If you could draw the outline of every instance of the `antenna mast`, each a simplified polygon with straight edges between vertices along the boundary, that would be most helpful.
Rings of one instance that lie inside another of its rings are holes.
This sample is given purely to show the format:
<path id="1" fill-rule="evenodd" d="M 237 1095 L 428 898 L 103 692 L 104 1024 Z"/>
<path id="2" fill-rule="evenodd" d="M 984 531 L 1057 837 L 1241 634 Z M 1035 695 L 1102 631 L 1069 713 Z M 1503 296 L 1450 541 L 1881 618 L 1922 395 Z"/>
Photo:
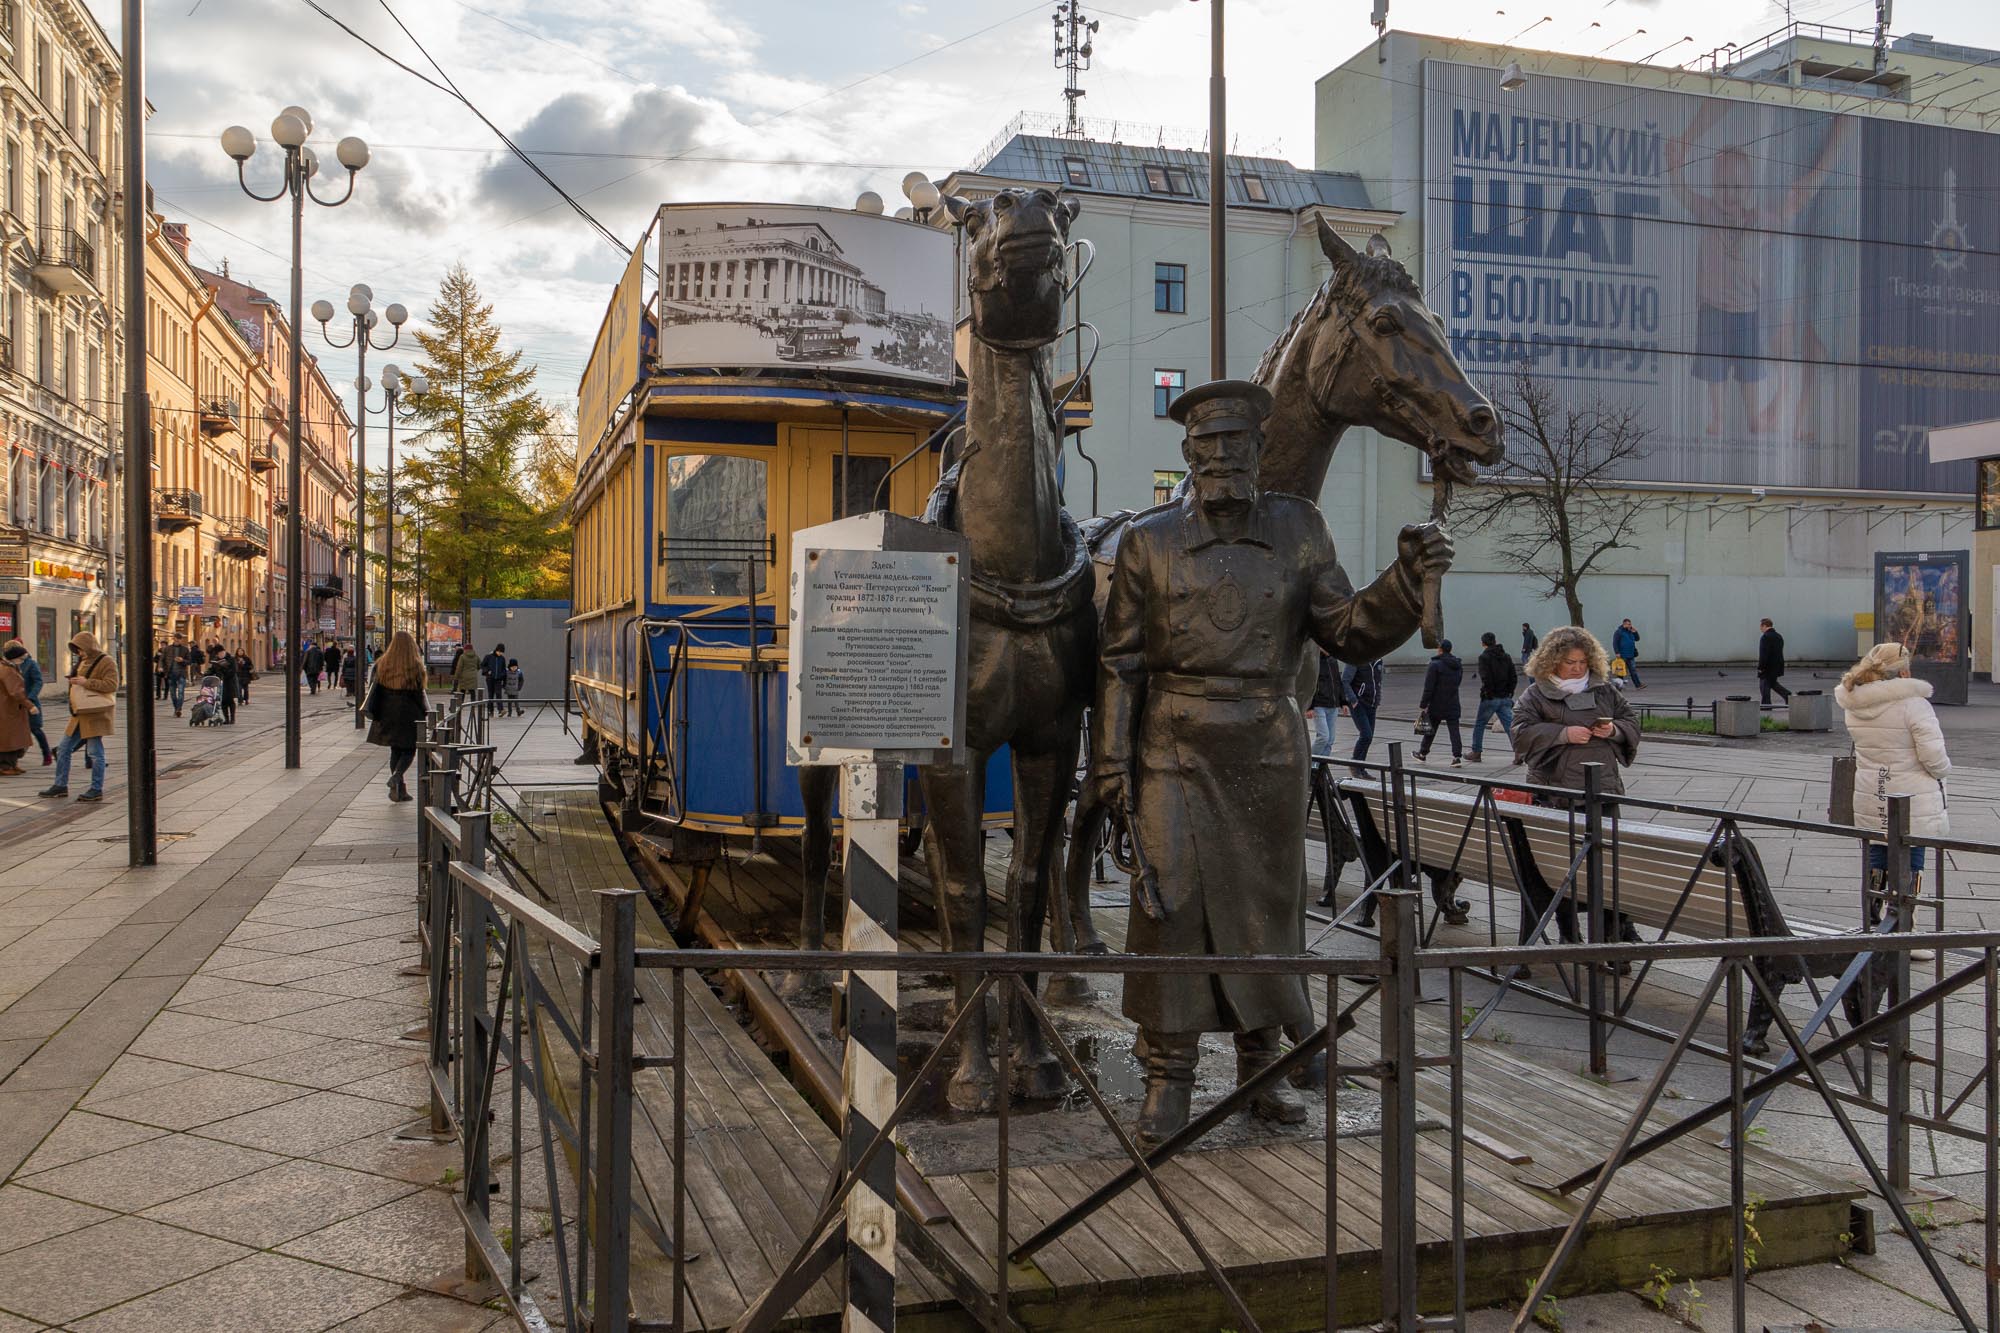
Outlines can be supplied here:
<path id="1" fill-rule="evenodd" d="M 1099 28 L 1099 21 L 1086 18 L 1081 0 L 1059 0 L 1052 16 L 1054 27 L 1054 65 L 1065 70 L 1066 125 L 1063 132 L 1066 137 L 1085 138 L 1078 101 L 1087 94 L 1079 85 L 1079 73 L 1089 69 L 1093 52 L 1093 36 Z"/>

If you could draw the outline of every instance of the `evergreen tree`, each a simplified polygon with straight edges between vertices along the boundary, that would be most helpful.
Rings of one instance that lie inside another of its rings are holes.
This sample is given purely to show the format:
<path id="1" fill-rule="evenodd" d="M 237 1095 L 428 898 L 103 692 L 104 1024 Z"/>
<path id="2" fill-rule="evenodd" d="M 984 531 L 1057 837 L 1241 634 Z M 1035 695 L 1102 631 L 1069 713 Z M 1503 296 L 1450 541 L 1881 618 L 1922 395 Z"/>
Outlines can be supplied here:
<path id="1" fill-rule="evenodd" d="M 425 601 L 439 606 L 468 609 L 470 599 L 519 596 L 534 586 L 556 537 L 524 474 L 523 460 L 550 428 L 550 411 L 531 387 L 535 372 L 520 350 L 503 350 L 501 330 L 471 276 L 460 264 L 448 272 L 416 338 L 424 357 L 417 370 L 429 380 L 426 392 L 403 397 L 417 424 L 412 456 L 403 464 L 398 506 L 424 527 Z"/>

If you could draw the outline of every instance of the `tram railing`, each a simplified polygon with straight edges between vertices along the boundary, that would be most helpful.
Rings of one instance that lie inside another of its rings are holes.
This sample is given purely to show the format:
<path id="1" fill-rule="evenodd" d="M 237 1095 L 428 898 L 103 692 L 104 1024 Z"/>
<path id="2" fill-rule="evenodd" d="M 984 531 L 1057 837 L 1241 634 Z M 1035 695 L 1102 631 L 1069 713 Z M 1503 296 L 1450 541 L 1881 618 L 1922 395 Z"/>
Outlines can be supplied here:
<path id="1" fill-rule="evenodd" d="M 497 1279 L 521 1328 L 547 1327 L 521 1268 L 522 1163 L 539 1158 L 553 1215 L 556 1295 L 567 1327 L 612 1332 L 687 1328 L 688 1199 L 679 1165 L 689 1157 L 686 988 L 714 970 L 976 974 L 978 991 L 904 1088 L 893 1115 L 833 1173 L 800 1244 L 737 1328 L 773 1328 L 822 1273 L 844 1199 L 938 1077 L 974 1005 L 996 995 L 998 1086 L 1009 1087 L 1014 1009 L 1038 1026 L 1119 1147 L 1124 1169 L 1034 1232 L 1014 1223 L 1009 1098 L 997 1110 L 996 1221 L 988 1270 L 952 1288 L 982 1327 L 1021 1328 L 1013 1269 L 1128 1189 L 1149 1190 L 1229 1309 L 1232 1328 L 1257 1330 L 1261 1287 L 1228 1272 L 1161 1170 L 1260 1092 L 1323 1056 L 1329 1088 L 1344 1079 L 1375 1085 L 1383 1108 L 1373 1179 L 1360 1179 L 1333 1114 L 1324 1122 L 1321 1291 L 1327 1328 L 1378 1318 L 1391 1330 L 1464 1326 L 1468 1303 L 1466 1185 L 1468 1003 L 1523 964 L 1603 971 L 1699 964 L 1706 973 L 1696 1000 L 1660 1027 L 1666 1050 L 1603 1159 L 1551 1186 L 1576 1209 L 1514 1314 L 1513 1328 L 1526 1327 L 1550 1296 L 1578 1288 L 1578 1257 L 1605 1262 L 1623 1286 L 1646 1280 L 1592 1244 L 1591 1222 L 1619 1174 L 1661 1147 L 1722 1123 L 1728 1175 L 1728 1262 L 1735 1327 L 1744 1328 L 1744 1285 L 1759 1256 L 1746 1174 L 1759 1146 L 1748 1128 L 1758 1104 L 1780 1089 L 1802 1090 L 1833 1121 L 1963 1329 L 2000 1326 L 2000 931 L 1911 931 L 1918 909 L 1903 878 L 1891 888 L 1888 931 L 1864 943 L 1891 961 L 1883 1005 L 1846 1030 L 1813 1038 L 1784 1007 L 1763 971 L 1771 958 L 1811 960 L 1856 952 L 1853 936 L 1765 936 L 1624 943 L 1442 945 L 1423 938 L 1417 857 L 1402 832 L 1394 871 L 1369 884 L 1381 921 L 1372 950 L 1338 956 L 1183 957 L 1095 956 L 1066 959 L 1073 970 L 1110 976 L 1227 973 L 1294 975 L 1314 991 L 1321 1024 L 1277 1061 L 1160 1146 L 1141 1152 L 1026 980 L 1051 968 L 1050 955 L 637 948 L 633 893 L 600 892 L 594 939 L 488 872 L 483 812 L 450 813 L 451 769 L 424 784 L 433 1122 L 462 1145 L 468 1268 Z M 1952 1129 L 1980 1146 L 1985 1182 L 1982 1289 L 1970 1299 L 1951 1281 L 1908 1203 L 1908 1129 L 1939 1127 L 1977 1106 L 1983 1122 Z M 1908 1071 L 1917 1020 L 1943 1021 L 1948 1002 L 1982 1036 L 1970 1070 L 1936 1071 L 1949 1113 L 1915 1115 L 1907 1076 L 1864 1087 L 1845 1061 L 1873 1050 Z M 1439 1099 L 1446 1103 L 1449 1222 L 1420 1226 L 1418 1137 Z M 1659 1117 L 1668 1083 L 1693 1057 L 1723 1064 L 1728 1093 L 1665 1124 Z M 484 1106 L 509 1127 L 511 1232 L 491 1230 L 492 1132 Z M 1772 1008 L 1786 1054 L 1775 1064 L 1745 1056 L 1741 1036 L 1751 995 Z M 661 1308 L 634 1310 L 633 1249 L 672 1270 Z M 665 1151 L 672 1184 L 635 1177 L 635 1122 Z M 1337 1244 L 1342 1231 L 1380 1236 L 1366 1282 Z M 1869 841 L 1868 834 L 1725 810 L 1725 819 Z M 663 973 L 670 1014 L 640 1003 L 640 977 Z M 1412 814 L 1418 776 L 1403 770 L 1391 789 L 1391 810 Z M 1942 839 L 1908 839 L 1970 855 L 2000 855 L 2000 846 Z M 1909 952 L 1936 950 L 1935 977 L 1911 981 Z M 1443 1021 L 1423 1022 L 1418 1001 L 1442 982 Z M 640 1023 L 651 1024 L 650 1053 L 634 1054 Z M 1884 1162 L 1869 1143 L 1878 1126 L 1889 1144 Z M 1364 1211 L 1342 1197 L 1359 1187 L 1371 1200 Z M 1723 1042 L 1697 1042 L 1720 1018 Z M 565 1193 L 556 1177 L 566 1168 L 579 1185 Z M 1897 803 L 1890 828 L 1905 827 L 1907 807 Z M 535 1142 L 520 1110 L 532 1098 Z M 1648 801 L 1661 811 L 1705 808 Z"/>

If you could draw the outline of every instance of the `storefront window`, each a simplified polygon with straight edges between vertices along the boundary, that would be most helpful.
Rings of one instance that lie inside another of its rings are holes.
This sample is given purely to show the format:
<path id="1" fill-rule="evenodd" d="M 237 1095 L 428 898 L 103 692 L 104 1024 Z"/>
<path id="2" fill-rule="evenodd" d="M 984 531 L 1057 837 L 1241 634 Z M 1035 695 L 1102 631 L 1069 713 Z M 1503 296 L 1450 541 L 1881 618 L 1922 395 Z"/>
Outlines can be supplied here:
<path id="1" fill-rule="evenodd" d="M 731 598 L 767 591 L 768 540 L 766 466 L 762 460 L 724 455 L 680 455 L 667 459 L 667 493 L 664 550 L 668 596 Z"/>

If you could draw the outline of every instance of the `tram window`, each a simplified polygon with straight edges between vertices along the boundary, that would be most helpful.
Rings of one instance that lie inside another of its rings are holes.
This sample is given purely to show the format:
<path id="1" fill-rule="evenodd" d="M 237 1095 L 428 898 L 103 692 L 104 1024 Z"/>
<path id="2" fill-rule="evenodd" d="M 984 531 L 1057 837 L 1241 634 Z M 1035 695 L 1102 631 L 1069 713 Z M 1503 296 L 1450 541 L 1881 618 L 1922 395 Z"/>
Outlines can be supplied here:
<path id="1" fill-rule="evenodd" d="M 870 512 L 877 508 L 877 496 L 883 481 L 888 476 L 891 464 L 889 458 L 869 455 L 851 455 L 845 459 L 836 455 L 833 459 L 831 486 L 831 513 L 836 518 Z M 887 505 L 887 499 L 885 495 L 880 503 Z"/>
<path id="2" fill-rule="evenodd" d="M 667 460 L 667 517 L 665 546 L 668 596 L 739 597 L 767 591 L 767 517 L 766 464 L 761 460 L 723 455 L 678 455 Z"/>

